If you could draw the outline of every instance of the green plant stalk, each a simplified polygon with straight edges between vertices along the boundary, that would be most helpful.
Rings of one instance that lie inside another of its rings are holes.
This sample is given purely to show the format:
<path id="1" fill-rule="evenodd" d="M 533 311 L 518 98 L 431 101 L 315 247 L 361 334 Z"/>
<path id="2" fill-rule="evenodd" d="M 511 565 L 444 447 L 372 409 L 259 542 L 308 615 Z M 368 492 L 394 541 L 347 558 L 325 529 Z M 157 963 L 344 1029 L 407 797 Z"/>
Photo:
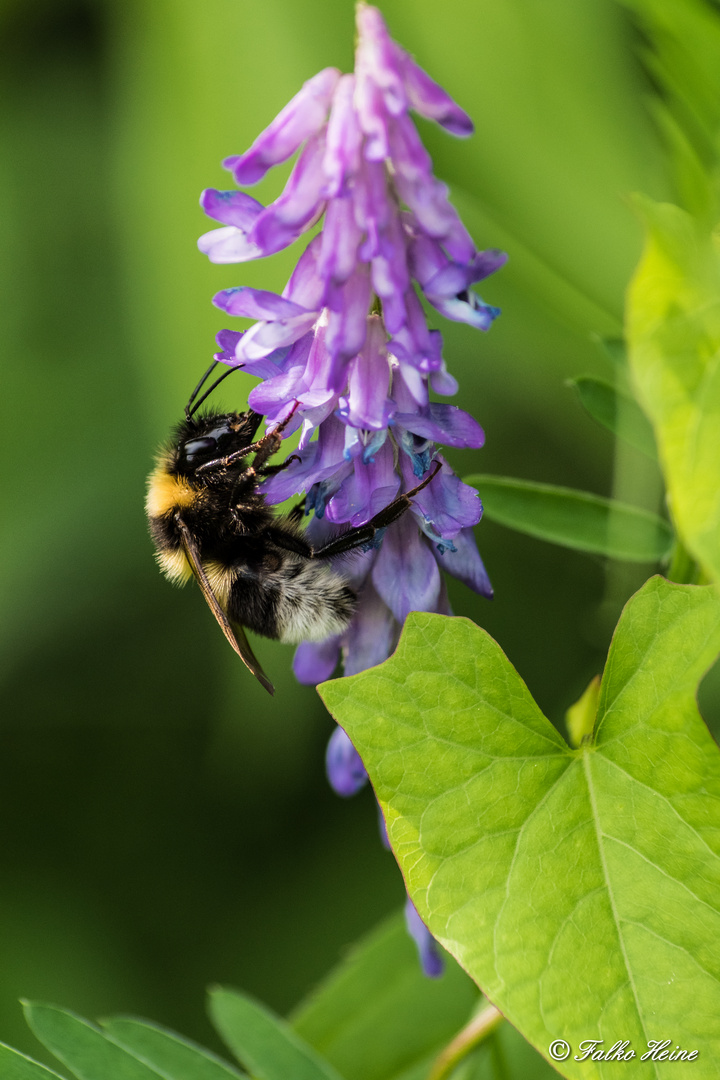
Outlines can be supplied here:
<path id="1" fill-rule="evenodd" d="M 504 1018 L 501 1012 L 493 1005 L 489 1003 L 479 1012 L 472 1019 L 455 1037 L 441 1053 L 435 1061 L 428 1076 L 428 1080 L 446 1080 L 465 1057 L 488 1037 L 499 1025 Z"/>

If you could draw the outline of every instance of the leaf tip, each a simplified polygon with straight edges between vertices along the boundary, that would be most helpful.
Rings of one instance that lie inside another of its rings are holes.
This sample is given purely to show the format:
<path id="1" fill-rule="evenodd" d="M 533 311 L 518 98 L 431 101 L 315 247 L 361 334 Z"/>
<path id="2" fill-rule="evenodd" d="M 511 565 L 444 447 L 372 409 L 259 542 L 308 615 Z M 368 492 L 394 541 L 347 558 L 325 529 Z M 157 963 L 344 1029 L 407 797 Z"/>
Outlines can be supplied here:
<path id="1" fill-rule="evenodd" d="M 566 712 L 566 721 L 571 745 L 575 748 L 579 748 L 583 743 L 589 741 L 592 736 L 597 715 L 601 678 L 597 673 L 590 682 L 581 696 Z"/>

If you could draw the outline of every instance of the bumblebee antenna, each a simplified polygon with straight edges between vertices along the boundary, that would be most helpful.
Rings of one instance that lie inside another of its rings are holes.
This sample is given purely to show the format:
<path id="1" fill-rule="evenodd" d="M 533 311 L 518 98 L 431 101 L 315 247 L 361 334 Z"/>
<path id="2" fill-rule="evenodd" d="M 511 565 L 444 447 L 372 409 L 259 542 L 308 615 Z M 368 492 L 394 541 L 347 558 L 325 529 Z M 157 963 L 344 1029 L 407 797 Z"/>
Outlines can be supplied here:
<path id="1" fill-rule="evenodd" d="M 217 365 L 218 361 L 214 360 L 213 362 L 204 374 L 193 391 L 185 407 L 185 415 L 188 420 L 197 407 L 197 404 L 191 413 L 191 407 L 202 387 L 214 369 Z"/>
<path id="2" fill-rule="evenodd" d="M 188 410 L 196 395 L 199 391 L 215 365 L 214 365 L 207 372 L 194 392 L 186 409 L 186 415 L 189 419 L 217 387 L 222 381 L 235 371 L 241 369 L 237 367 L 228 367 L 203 394 L 195 403 L 189 413 Z"/>

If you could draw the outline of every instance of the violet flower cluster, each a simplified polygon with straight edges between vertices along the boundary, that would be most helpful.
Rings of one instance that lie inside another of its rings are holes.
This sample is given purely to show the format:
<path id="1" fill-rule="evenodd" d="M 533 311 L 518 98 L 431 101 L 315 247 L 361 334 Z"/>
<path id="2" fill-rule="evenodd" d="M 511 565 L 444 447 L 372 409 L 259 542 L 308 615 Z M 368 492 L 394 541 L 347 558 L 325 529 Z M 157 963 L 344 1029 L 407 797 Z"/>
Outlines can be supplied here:
<path id="1" fill-rule="evenodd" d="M 243 191 L 205 190 L 200 205 L 223 226 L 201 236 L 198 247 L 215 263 L 245 262 L 277 253 L 323 221 L 305 249 L 281 295 L 243 286 L 222 290 L 213 302 L 230 315 L 257 320 L 248 331 L 222 330 L 216 359 L 263 379 L 250 393 L 249 404 L 272 427 L 285 423 L 284 438 L 301 428 L 296 460 L 263 485 L 267 502 L 278 503 L 306 491 L 306 513 L 315 512 L 306 532 L 311 543 L 368 521 L 400 493 L 414 488 L 437 461 L 442 465 L 434 480 L 414 497 L 411 510 L 388 527 L 371 548 L 343 558 L 342 571 L 359 594 L 357 613 L 344 636 L 298 646 L 293 666 L 299 681 L 312 684 L 329 677 L 342 656 L 345 674 L 354 674 L 385 660 L 394 648 L 407 613 L 414 610 L 450 613 L 442 570 L 489 598 L 493 592 L 472 533 L 483 511 L 475 490 L 461 482 L 434 446 L 479 448 L 485 440 L 480 426 L 466 411 L 429 398 L 455 394 L 458 385 L 445 368 L 440 331 L 428 327 L 419 294 L 442 315 L 486 331 L 499 313 L 470 288 L 502 266 L 507 256 L 495 250 L 478 251 L 448 198 L 448 188 L 433 175 L 432 164 L 409 115 L 411 109 L 461 137 L 473 133 L 470 117 L 390 38 L 379 10 L 360 2 L 356 15 L 358 38 L 354 75 L 327 68 L 309 80 L 244 154 L 224 160 L 238 185 L 251 185 L 299 151 L 292 173 L 279 197 L 266 207 Z M 338 794 L 351 795 L 367 781 L 365 770 L 347 735 L 338 727 L 328 746 L 328 776 Z M 439 961 L 428 935 L 420 950 L 427 973 L 439 974 Z M 408 921 L 418 941 L 418 916 L 408 909 Z"/>

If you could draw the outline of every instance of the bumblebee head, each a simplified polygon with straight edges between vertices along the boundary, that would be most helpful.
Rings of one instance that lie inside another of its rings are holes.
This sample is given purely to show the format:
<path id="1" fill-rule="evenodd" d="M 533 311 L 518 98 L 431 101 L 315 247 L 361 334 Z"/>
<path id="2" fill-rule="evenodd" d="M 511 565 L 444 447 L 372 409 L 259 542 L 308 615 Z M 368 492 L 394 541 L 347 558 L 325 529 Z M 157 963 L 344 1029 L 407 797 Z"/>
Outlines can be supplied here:
<path id="1" fill-rule="evenodd" d="M 201 416 L 191 416 L 180 424 L 176 433 L 174 471 L 180 476 L 191 476 L 201 467 L 239 451 L 251 445 L 263 416 L 250 410 L 244 413 L 219 414 L 214 412 Z"/>

